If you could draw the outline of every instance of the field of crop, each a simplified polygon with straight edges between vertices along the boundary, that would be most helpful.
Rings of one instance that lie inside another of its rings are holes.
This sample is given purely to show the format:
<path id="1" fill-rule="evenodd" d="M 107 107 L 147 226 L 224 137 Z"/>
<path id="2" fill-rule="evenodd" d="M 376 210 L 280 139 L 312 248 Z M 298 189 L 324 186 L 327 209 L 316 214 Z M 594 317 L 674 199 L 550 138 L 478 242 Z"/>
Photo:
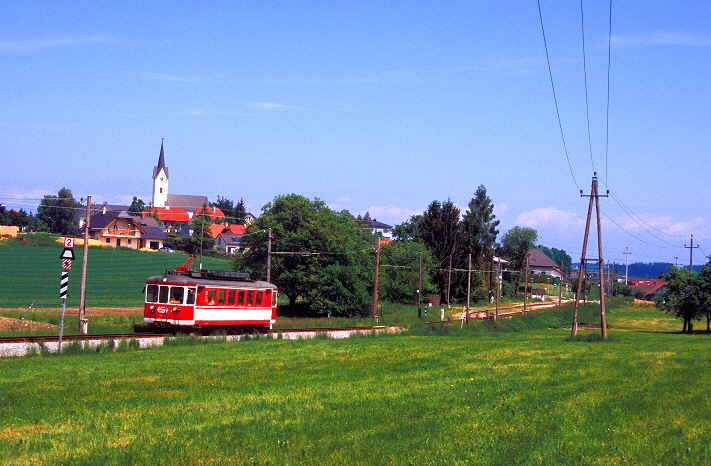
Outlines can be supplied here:
<path id="1" fill-rule="evenodd" d="M 429 336 L 411 334 L 342 340 L 283 341 L 261 339 L 241 342 L 155 348 L 121 353 L 70 354 L 0 360 L 0 462 L 6 464 L 52 463 L 133 464 L 143 463 L 328 464 L 708 464 L 711 459 L 711 413 L 708 334 L 680 335 L 678 322 L 648 306 L 628 305 L 609 309 L 610 342 L 566 342 L 569 329 L 517 330 L 517 317 L 497 328 L 480 326 L 476 332 L 459 332 L 459 323 Z"/>
<path id="2" fill-rule="evenodd" d="M 90 247 L 87 271 L 87 307 L 140 307 L 143 301 L 142 291 L 146 278 L 183 264 L 188 258 L 182 253 L 145 252 L 122 248 Z M 61 306 L 59 295 L 59 285 L 61 274 L 61 262 L 59 258 L 63 247 L 47 235 L 30 235 L 39 237 L 32 242 L 42 244 L 27 246 L 15 240 L 0 241 L 0 290 L 0 308 L 26 308 L 34 301 L 34 308 L 57 308 Z M 75 247 L 75 260 L 69 276 L 67 307 L 78 307 L 83 247 Z M 230 270 L 232 266 L 227 258 L 203 258 L 203 268 Z"/>

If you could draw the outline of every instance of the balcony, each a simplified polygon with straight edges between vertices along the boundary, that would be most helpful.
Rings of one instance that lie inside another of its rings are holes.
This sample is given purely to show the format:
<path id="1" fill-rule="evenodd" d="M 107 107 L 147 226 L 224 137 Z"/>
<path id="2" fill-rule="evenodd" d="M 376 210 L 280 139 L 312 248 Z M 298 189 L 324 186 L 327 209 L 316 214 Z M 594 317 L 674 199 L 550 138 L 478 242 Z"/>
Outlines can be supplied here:
<path id="1" fill-rule="evenodd" d="M 107 230 L 106 231 L 106 235 L 113 236 L 139 237 L 139 231 L 134 229 L 125 230 L 119 229 L 109 229 Z"/>

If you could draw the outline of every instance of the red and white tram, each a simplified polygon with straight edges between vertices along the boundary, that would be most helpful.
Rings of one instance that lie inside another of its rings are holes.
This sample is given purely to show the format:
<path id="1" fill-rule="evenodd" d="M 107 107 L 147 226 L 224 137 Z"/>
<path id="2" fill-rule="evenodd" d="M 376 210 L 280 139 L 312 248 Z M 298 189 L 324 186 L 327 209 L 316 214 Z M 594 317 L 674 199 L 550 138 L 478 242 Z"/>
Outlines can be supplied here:
<path id="1" fill-rule="evenodd" d="M 193 271 L 187 265 L 164 274 L 151 277 L 146 280 L 144 311 L 144 323 L 156 326 L 183 328 L 235 328 L 243 330 L 256 329 L 267 331 L 275 323 L 276 317 L 278 291 L 275 285 L 264 281 L 253 281 L 246 273 L 212 270 Z"/>

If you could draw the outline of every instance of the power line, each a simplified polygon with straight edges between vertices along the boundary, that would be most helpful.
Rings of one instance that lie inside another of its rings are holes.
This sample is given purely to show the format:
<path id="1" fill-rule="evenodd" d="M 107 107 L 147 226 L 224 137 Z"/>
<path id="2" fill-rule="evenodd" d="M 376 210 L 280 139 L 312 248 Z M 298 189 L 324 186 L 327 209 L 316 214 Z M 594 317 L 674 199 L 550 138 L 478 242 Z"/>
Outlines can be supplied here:
<path id="1" fill-rule="evenodd" d="M 585 39 L 584 17 L 583 0 L 580 1 L 581 21 L 582 44 L 583 58 L 584 84 L 585 94 L 586 115 L 589 150 L 591 163 L 593 172 L 596 172 L 593 157 L 590 126 L 589 107 L 587 77 L 586 62 Z"/>
<path id="2" fill-rule="evenodd" d="M 580 188 L 574 175 L 563 131 L 560 115 L 551 68 L 550 61 L 542 15 L 540 3 L 540 0 L 537 0 L 539 15 L 547 62 L 550 80 L 556 111 L 561 136 L 565 153 L 571 176 L 578 191 Z"/>

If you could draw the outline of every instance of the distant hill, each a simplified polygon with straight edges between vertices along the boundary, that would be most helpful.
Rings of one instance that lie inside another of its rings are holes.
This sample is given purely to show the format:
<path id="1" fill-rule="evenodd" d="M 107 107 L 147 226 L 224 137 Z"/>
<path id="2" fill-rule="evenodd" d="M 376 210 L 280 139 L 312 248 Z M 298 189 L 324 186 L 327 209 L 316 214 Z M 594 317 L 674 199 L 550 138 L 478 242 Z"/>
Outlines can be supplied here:
<path id="1" fill-rule="evenodd" d="M 628 277 L 651 278 L 657 278 L 659 274 L 668 272 L 669 267 L 675 264 L 665 262 L 643 263 L 637 262 L 639 263 L 630 263 L 628 267 Z M 625 275 L 625 263 L 610 263 L 616 273 Z M 588 266 L 588 271 L 593 272 L 597 271 L 597 264 L 589 263 Z M 695 272 L 698 272 L 703 264 L 693 266 Z M 576 269 L 579 267 L 579 263 L 573 264 Z"/>

